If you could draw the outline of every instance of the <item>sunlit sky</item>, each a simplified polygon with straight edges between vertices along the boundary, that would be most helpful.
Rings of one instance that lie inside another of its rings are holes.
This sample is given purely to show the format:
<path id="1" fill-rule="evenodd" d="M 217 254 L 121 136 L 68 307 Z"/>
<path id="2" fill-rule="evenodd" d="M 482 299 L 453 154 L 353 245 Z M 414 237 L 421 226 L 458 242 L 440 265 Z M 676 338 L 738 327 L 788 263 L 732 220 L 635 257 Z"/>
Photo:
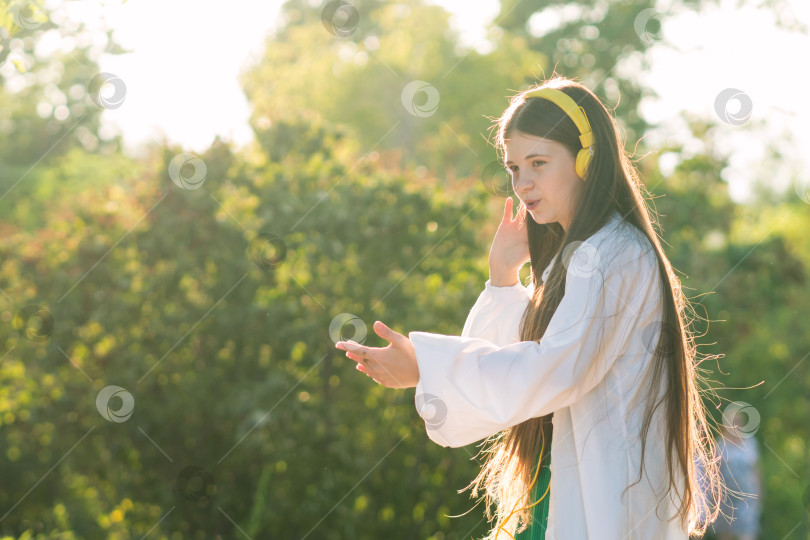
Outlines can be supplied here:
<path id="1" fill-rule="evenodd" d="M 282 0 L 266 1 L 231 0 L 227 3 L 186 0 L 105 0 L 104 5 L 99 1 L 68 2 L 70 18 L 84 21 L 92 28 L 99 27 L 103 19 L 114 31 L 115 40 L 134 53 L 100 57 L 102 70 L 116 74 L 127 83 L 125 105 L 104 112 L 104 123 L 123 133 L 127 152 L 135 153 L 140 145 L 165 137 L 192 152 L 204 152 L 216 134 L 241 146 L 253 137 L 248 124 L 249 106 L 236 78 L 248 60 L 262 55 L 265 36 L 276 24 Z M 685 110 L 715 120 L 714 99 L 725 88 L 741 89 L 753 102 L 751 121 L 767 119 L 769 128 L 757 134 L 723 122 L 720 149 L 732 155 L 727 177 L 733 199 L 741 201 L 749 194 L 747 183 L 756 174 L 773 179 L 773 184 L 784 187 L 792 174 L 810 182 L 810 157 L 804 149 L 810 148 L 810 101 L 806 96 L 806 56 L 810 49 L 810 36 L 776 30 L 773 15 L 764 10 L 734 8 L 735 1 L 722 0 L 719 7 L 698 14 L 687 12 L 666 17 L 661 31 L 664 42 L 676 44 L 678 51 L 657 44 L 650 50 L 652 69 L 642 74 L 642 82 L 655 90 L 661 99 L 643 103 L 641 112 L 650 122 L 659 123 L 663 129 L 646 134 L 651 143 L 670 137 L 686 140 L 680 119 Z M 500 4 L 494 0 L 432 0 L 453 14 L 452 22 L 465 45 L 486 53 L 485 27 L 496 15 Z M 794 157 L 776 170 L 763 172 L 761 162 L 765 143 L 779 140 L 786 129 L 797 139 L 781 149 Z M 791 15 L 810 26 L 810 1 L 793 0 Z M 550 16 L 536 16 L 529 22 L 532 29 L 541 29 L 555 23 Z M 512 91 L 504 88 L 504 103 Z M 622 77 L 621 64 L 615 74 Z M 565 74 L 562 63 L 557 70 Z"/>

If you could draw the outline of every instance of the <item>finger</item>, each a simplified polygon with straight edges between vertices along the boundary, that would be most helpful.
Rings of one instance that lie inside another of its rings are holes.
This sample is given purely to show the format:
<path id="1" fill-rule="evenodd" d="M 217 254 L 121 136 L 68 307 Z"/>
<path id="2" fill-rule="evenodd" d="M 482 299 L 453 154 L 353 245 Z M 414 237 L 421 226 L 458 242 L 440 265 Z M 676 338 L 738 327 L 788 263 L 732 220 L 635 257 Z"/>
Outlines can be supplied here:
<path id="1" fill-rule="evenodd" d="M 341 349 L 358 355 L 367 356 L 368 352 L 368 348 L 361 345 L 355 342 L 351 341 L 345 341 L 341 343 Z"/>
<path id="2" fill-rule="evenodd" d="M 340 341 L 335 344 L 336 347 L 342 350 L 346 351 L 350 351 L 359 352 L 365 348 L 353 340 L 348 340 L 346 341 Z"/>
<path id="3" fill-rule="evenodd" d="M 510 222 L 512 218 L 512 201 L 511 197 L 507 196 L 506 198 L 504 212 L 502 221 L 506 223 Z"/>
<path id="4" fill-rule="evenodd" d="M 375 321 L 373 327 L 376 333 L 381 337 L 387 340 L 393 344 L 399 344 L 404 336 L 401 334 L 393 330 L 389 327 L 380 321 Z"/>
<path id="5" fill-rule="evenodd" d="M 350 352 L 347 351 L 346 354 L 347 357 L 361 364 L 366 365 L 364 364 L 367 360 L 368 359 L 360 355 Z"/>
<path id="6" fill-rule="evenodd" d="M 378 384 L 380 384 L 380 382 L 366 367 L 359 364 L 357 366 L 357 370 L 361 372 Z"/>

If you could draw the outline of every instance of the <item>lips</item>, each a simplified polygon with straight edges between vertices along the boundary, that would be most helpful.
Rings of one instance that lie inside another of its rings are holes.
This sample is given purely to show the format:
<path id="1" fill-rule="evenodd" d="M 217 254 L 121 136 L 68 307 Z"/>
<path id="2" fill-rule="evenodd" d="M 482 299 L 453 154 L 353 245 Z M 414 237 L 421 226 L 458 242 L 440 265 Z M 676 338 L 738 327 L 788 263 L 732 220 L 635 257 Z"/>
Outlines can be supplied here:
<path id="1" fill-rule="evenodd" d="M 540 201 L 539 199 L 537 200 L 531 201 L 527 201 L 524 203 L 527 209 L 532 210 L 536 207 Z"/>

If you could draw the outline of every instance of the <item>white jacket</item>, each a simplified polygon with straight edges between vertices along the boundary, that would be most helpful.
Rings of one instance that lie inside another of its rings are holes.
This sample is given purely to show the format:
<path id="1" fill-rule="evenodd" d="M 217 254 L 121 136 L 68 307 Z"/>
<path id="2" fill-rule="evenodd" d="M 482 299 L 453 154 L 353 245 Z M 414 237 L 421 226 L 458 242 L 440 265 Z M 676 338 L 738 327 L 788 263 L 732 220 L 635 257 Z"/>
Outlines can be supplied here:
<path id="1" fill-rule="evenodd" d="M 687 539 L 687 533 L 673 517 L 679 500 L 673 492 L 668 494 L 664 442 L 664 403 L 657 409 L 646 440 L 645 469 L 639 481 L 621 497 L 623 489 L 637 480 L 640 460 L 640 427 L 649 383 L 641 384 L 644 371 L 650 363 L 663 316 L 663 299 L 656 255 L 647 237 L 615 212 L 607 224 L 575 249 L 568 262 L 565 293 L 541 341 L 519 341 L 518 325 L 534 288 L 518 283 L 510 287 L 494 287 L 489 279 L 465 321 L 461 337 L 415 331 L 408 333 L 416 353 L 420 376 L 415 395 L 416 409 L 424 420 L 429 439 L 444 447 L 462 447 L 532 418 L 554 413 L 551 452 L 551 479 L 547 539 L 577 540 L 582 539 Z M 556 256 L 542 274 L 545 281 Z M 636 389 L 644 392 L 632 403 Z M 677 476 L 682 497 L 683 479 Z"/>

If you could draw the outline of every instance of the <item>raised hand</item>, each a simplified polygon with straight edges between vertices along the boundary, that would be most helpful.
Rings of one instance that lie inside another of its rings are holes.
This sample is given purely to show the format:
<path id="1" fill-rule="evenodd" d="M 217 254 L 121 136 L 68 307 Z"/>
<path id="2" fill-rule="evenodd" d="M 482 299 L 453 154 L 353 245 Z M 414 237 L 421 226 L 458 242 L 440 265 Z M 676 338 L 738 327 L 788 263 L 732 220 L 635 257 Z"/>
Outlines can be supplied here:
<path id="1" fill-rule="evenodd" d="M 378 320 L 372 327 L 379 336 L 389 341 L 390 345 L 384 348 L 369 347 L 361 345 L 351 340 L 338 342 L 334 345 L 339 349 L 347 351 L 346 356 L 358 362 L 357 369 L 370 377 L 378 383 L 390 388 L 406 388 L 415 387 L 419 380 L 419 371 L 414 348 L 409 338 L 391 329 Z"/>
<path id="2" fill-rule="evenodd" d="M 526 208 L 521 204 L 514 219 L 512 217 L 513 199 L 507 196 L 505 203 L 504 214 L 494 237 L 489 256 L 490 278 L 493 285 L 498 286 L 507 286 L 515 284 L 517 280 L 517 271 L 530 259 L 526 218 Z"/>

